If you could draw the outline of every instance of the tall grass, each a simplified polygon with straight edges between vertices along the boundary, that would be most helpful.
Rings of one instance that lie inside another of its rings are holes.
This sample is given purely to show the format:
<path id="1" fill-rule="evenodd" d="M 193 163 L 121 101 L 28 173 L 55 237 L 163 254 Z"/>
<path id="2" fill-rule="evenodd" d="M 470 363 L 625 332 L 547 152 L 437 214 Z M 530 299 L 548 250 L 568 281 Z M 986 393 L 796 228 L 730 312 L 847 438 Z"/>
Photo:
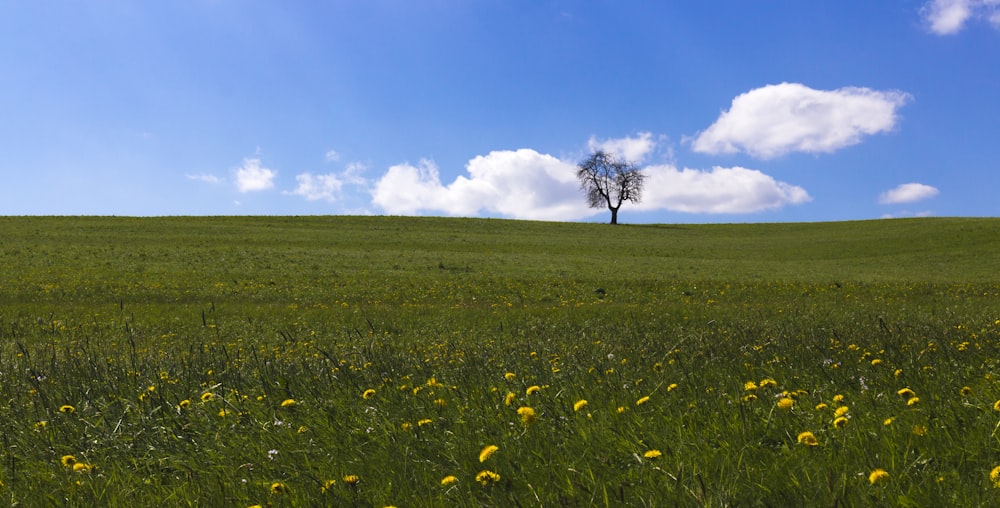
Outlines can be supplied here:
<path id="1" fill-rule="evenodd" d="M 20 505 L 525 506 L 990 506 L 1000 501 L 991 470 L 1000 464 L 1000 311 L 996 221 L 951 219 L 849 223 L 649 227 L 449 219 L 279 218 L 2 218 L 0 306 L 0 419 L 5 445 L 0 462 L 0 497 Z"/>

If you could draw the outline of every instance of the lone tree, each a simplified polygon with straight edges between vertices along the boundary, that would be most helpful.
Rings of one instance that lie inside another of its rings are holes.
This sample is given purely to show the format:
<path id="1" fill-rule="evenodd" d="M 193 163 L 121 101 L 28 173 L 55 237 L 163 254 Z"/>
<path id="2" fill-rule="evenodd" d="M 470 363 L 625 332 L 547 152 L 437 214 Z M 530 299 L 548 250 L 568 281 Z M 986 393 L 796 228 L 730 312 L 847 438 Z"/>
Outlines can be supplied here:
<path id="1" fill-rule="evenodd" d="M 622 159 L 618 159 L 603 150 L 598 150 L 587 158 L 579 163 L 577 176 L 581 183 L 581 188 L 586 194 L 589 206 L 593 208 L 602 208 L 606 206 L 611 212 L 610 224 L 617 224 L 617 218 L 618 210 L 625 201 L 640 203 L 643 184 L 646 176 L 640 169 Z"/>

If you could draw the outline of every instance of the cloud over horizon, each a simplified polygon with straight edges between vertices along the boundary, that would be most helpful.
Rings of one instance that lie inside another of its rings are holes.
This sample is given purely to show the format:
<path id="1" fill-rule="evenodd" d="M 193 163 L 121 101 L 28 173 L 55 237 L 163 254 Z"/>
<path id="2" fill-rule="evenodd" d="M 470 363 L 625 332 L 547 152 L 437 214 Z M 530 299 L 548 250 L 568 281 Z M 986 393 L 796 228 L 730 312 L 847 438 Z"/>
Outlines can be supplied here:
<path id="1" fill-rule="evenodd" d="M 910 203 L 930 198 L 939 195 L 939 190 L 933 186 L 917 183 L 906 183 L 900 185 L 881 194 L 878 199 L 879 204 L 893 204 Z"/>
<path id="2" fill-rule="evenodd" d="M 792 152 L 826 153 L 859 143 L 864 136 L 890 131 L 895 127 L 898 119 L 897 110 L 912 98 L 902 91 L 880 91 L 859 87 L 847 87 L 834 90 L 816 90 L 801 84 L 788 82 L 754 89 L 734 98 L 729 111 L 724 111 L 712 125 L 697 135 L 690 145 L 694 151 L 713 155 L 743 152 L 760 159 L 771 159 Z"/>

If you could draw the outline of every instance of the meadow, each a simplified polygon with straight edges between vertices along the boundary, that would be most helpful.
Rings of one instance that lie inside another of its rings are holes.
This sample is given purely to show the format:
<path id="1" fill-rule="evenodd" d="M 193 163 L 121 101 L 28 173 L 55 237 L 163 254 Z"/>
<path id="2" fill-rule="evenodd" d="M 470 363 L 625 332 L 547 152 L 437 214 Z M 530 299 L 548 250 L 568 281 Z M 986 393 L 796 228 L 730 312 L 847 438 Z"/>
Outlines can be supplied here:
<path id="1" fill-rule="evenodd" d="M 22 506 L 905 506 L 1000 506 L 1000 219 L 933 218 L 807 224 L 619 225 L 403 217 L 0 217 L 0 491 L 0 503 Z"/>

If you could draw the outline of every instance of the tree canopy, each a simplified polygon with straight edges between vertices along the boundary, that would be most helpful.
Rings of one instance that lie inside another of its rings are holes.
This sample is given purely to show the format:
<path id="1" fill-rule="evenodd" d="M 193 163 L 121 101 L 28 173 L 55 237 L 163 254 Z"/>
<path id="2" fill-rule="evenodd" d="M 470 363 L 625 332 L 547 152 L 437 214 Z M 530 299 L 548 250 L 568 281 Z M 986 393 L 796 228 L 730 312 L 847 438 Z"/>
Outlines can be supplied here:
<path id="1" fill-rule="evenodd" d="M 642 190 L 646 175 L 633 164 L 623 159 L 618 158 L 602 150 L 598 150 L 578 164 L 577 176 L 581 184 L 581 188 L 585 193 L 590 207 L 595 208 L 607 207 L 611 213 L 610 224 L 617 224 L 617 218 L 618 210 L 625 201 L 640 203 Z"/>

